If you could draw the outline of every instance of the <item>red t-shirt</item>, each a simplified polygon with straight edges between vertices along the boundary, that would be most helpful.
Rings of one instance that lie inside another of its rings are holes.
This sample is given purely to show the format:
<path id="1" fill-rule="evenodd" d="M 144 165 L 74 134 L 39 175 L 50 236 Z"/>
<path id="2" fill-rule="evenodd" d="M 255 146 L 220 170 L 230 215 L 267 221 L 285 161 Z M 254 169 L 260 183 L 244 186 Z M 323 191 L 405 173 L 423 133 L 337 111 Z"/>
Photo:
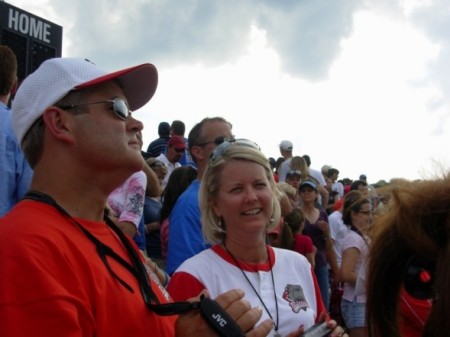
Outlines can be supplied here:
<path id="1" fill-rule="evenodd" d="M 294 237 L 295 242 L 294 243 L 294 250 L 301 254 L 305 256 L 309 253 L 313 253 L 313 243 L 310 237 L 302 234 L 295 234 Z"/>
<path id="2" fill-rule="evenodd" d="M 107 259 L 113 271 L 132 288 L 132 292 L 119 283 L 110 273 L 98 255 L 95 246 L 78 227 L 51 206 L 35 201 L 26 200 L 21 202 L 8 214 L 0 220 L 0 336 L 31 336 L 38 337 L 59 336 L 84 337 L 88 336 L 107 337 L 144 336 L 173 337 L 176 316 L 159 317 L 146 307 L 141 295 L 137 279 L 124 267 L 108 256 Z M 127 252 L 117 237 L 105 223 L 76 219 L 85 228 L 124 259 L 130 262 Z M 152 289 L 162 303 L 170 301 L 153 281 Z"/>

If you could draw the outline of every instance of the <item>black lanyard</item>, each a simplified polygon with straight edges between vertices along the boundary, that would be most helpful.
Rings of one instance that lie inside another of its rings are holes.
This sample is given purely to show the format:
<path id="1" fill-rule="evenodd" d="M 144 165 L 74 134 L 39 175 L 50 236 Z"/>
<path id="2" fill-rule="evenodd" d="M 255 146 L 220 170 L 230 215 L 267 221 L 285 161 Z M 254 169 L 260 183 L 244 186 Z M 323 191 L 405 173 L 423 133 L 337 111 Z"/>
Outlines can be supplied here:
<path id="1" fill-rule="evenodd" d="M 198 309 L 209 325 L 219 336 L 226 337 L 243 337 L 244 335 L 237 324 L 234 321 L 216 302 L 201 295 L 200 301 L 194 302 L 174 302 L 161 304 L 157 297 L 153 291 L 147 272 L 138 252 L 132 245 L 129 240 L 125 235 L 105 214 L 104 219 L 105 223 L 111 228 L 118 237 L 125 248 L 133 264 L 131 264 L 118 255 L 114 250 L 107 245 L 103 243 L 85 228 L 77 221 L 61 206 L 49 195 L 36 191 L 30 191 L 23 198 L 44 203 L 53 207 L 78 227 L 95 246 L 96 250 L 104 264 L 113 277 L 117 279 L 120 284 L 133 293 L 135 291 L 113 271 L 106 257 L 109 256 L 126 268 L 138 281 L 143 300 L 150 310 L 161 316 L 176 315 L 187 312 L 194 309 Z"/>

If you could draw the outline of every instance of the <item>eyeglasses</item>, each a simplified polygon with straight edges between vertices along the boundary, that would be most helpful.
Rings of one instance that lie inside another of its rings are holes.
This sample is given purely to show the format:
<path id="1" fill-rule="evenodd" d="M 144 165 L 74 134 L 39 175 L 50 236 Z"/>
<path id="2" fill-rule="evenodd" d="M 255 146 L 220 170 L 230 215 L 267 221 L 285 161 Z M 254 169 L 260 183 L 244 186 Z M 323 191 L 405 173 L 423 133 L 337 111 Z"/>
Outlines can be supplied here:
<path id="1" fill-rule="evenodd" d="M 203 147 L 203 146 L 214 143 L 215 145 L 219 145 L 226 141 L 233 141 L 234 139 L 234 137 L 233 136 L 229 137 L 223 136 L 221 136 L 214 139 L 214 140 L 201 143 L 197 144 L 197 146 Z"/>
<path id="2" fill-rule="evenodd" d="M 175 151 L 178 153 L 184 153 L 185 151 L 184 147 L 183 149 L 179 149 L 175 148 Z"/>
<path id="3" fill-rule="evenodd" d="M 232 139 L 226 140 L 216 147 L 212 153 L 211 152 L 210 159 L 208 159 L 212 162 L 216 160 L 218 158 L 224 155 L 227 150 L 232 146 L 236 145 L 239 146 L 243 146 L 250 147 L 256 149 L 260 151 L 260 149 L 259 145 L 258 145 L 252 141 L 247 139 L 236 139 Z"/>
<path id="4" fill-rule="evenodd" d="M 72 109 L 77 107 L 91 105 L 108 103 L 112 103 L 113 110 L 117 117 L 118 117 L 123 120 L 125 120 L 129 117 L 130 117 L 132 112 L 129 108 L 124 100 L 119 98 L 114 98 L 116 99 L 94 102 L 86 103 L 69 105 L 63 106 L 59 106 L 59 108 L 64 109 Z"/>

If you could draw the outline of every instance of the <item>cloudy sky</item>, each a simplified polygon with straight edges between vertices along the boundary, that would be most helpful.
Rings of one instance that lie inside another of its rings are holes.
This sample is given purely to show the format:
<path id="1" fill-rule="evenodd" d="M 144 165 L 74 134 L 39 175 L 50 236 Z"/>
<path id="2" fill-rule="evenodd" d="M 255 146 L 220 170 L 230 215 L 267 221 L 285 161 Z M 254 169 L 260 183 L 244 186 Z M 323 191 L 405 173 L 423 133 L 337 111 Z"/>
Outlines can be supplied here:
<path id="1" fill-rule="evenodd" d="M 340 177 L 355 179 L 364 172 L 370 182 L 397 177 L 412 179 L 429 177 L 449 168 L 450 64 L 450 3 L 446 0 L 162 0 L 10 0 L 9 3 L 63 26 L 63 56 L 88 58 L 108 71 L 150 61 L 157 66 L 160 76 L 159 86 L 153 100 L 134 114 L 145 123 L 144 140 L 147 144 L 157 136 L 157 127 L 160 121 L 184 120 L 188 131 L 204 117 L 222 116 L 232 122 L 235 136 L 255 140 L 267 156 L 279 157 L 278 143 L 285 138 L 294 142 L 294 155 L 310 154 L 314 169 L 326 164 L 340 169 Z"/>

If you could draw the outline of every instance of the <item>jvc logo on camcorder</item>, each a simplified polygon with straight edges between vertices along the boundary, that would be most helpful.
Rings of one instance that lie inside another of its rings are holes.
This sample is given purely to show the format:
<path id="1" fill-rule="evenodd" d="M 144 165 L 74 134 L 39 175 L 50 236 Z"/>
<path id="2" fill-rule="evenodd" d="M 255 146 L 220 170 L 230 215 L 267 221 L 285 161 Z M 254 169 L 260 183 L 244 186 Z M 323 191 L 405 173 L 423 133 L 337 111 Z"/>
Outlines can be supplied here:
<path id="1" fill-rule="evenodd" d="M 227 321 L 223 318 L 222 317 L 220 314 L 213 314 L 212 316 L 218 323 L 221 327 L 225 327 L 227 325 Z"/>

